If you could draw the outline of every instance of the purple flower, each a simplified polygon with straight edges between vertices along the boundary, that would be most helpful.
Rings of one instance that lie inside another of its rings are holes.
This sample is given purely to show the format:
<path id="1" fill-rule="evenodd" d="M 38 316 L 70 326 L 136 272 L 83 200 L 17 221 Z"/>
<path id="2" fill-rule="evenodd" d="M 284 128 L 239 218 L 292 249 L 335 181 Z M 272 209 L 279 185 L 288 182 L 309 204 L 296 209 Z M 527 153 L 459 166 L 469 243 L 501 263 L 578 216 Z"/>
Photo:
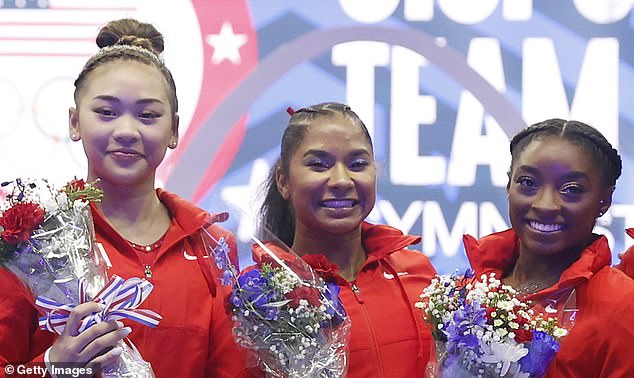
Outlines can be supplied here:
<path id="1" fill-rule="evenodd" d="M 215 255 L 214 259 L 217 267 L 221 270 L 227 269 L 226 256 L 221 252 L 216 254 Z"/>
<path id="2" fill-rule="evenodd" d="M 528 354 L 521 359 L 520 359 L 521 371 L 530 374 L 532 376 L 542 377 L 548 369 L 557 352 L 559 351 L 560 347 L 559 343 L 551 336 L 544 332 L 540 331 L 534 331 L 532 340 L 528 345 Z"/>
<path id="3" fill-rule="evenodd" d="M 221 283 L 222 285 L 227 286 L 231 285 L 231 284 L 233 280 L 233 275 L 230 271 L 226 270 L 222 272 Z"/>
<path id="4" fill-rule="evenodd" d="M 475 326 L 483 327 L 486 323 L 486 309 L 481 307 L 477 301 L 472 303 L 465 303 L 464 307 L 457 310 L 454 314 L 454 319 L 455 323 L 460 325 L 460 327 L 467 327 L 471 328 Z"/>
<path id="5" fill-rule="evenodd" d="M 445 325 L 444 333 L 447 337 L 448 344 L 446 348 L 453 354 L 458 346 L 465 346 L 470 349 L 477 350 L 478 340 L 473 331 L 477 327 L 483 327 L 486 323 L 486 309 L 480 307 L 479 303 L 475 302 L 473 303 L 465 303 L 463 307 L 457 310 L 453 315 L 453 323 Z"/>

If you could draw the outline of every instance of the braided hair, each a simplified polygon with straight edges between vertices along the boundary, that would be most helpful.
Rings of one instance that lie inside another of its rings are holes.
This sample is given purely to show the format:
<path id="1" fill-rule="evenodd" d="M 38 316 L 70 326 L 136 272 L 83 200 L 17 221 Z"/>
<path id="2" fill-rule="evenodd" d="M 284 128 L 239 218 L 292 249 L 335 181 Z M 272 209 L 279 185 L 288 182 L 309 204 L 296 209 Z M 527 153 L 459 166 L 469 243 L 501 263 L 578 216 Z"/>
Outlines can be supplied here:
<path id="1" fill-rule="evenodd" d="M 511 170 L 517 158 L 527 145 L 536 139 L 551 137 L 555 137 L 562 138 L 581 146 L 591 155 L 592 161 L 600 167 L 603 174 L 603 182 L 606 187 L 615 186 L 617 179 L 621 176 L 622 164 L 621 158 L 618 152 L 598 130 L 591 126 L 581 122 L 572 120 L 568 121 L 561 119 L 550 119 L 534 124 L 522 130 L 512 138 L 510 145 L 510 150 L 512 158 L 511 163 Z"/>
<path id="2" fill-rule="evenodd" d="M 280 156 L 269 172 L 268 178 L 261 189 L 265 196 L 259 212 L 259 235 L 265 238 L 269 230 L 287 245 L 292 246 L 294 239 L 295 227 L 294 214 L 291 204 L 281 196 L 277 187 L 276 175 L 278 168 L 288 178 L 291 158 L 305 137 L 309 128 L 318 119 L 340 117 L 360 127 L 372 147 L 372 141 L 366 126 L 355 112 L 347 105 L 331 102 L 326 102 L 302 108 L 292 113 L 287 126 L 284 131 L 281 144 Z"/>
<path id="3" fill-rule="evenodd" d="M 100 50 L 87 61 L 74 83 L 75 87 L 74 96 L 76 104 L 81 91 L 89 74 L 102 64 L 120 60 L 131 60 L 155 67 L 161 72 L 169 87 L 169 99 L 173 114 L 178 113 L 178 102 L 175 83 L 172 75 L 160 56 L 164 48 L 163 36 L 152 24 L 140 22 L 134 19 L 128 18 L 109 22 L 101 28 L 96 38 L 96 43 Z"/>

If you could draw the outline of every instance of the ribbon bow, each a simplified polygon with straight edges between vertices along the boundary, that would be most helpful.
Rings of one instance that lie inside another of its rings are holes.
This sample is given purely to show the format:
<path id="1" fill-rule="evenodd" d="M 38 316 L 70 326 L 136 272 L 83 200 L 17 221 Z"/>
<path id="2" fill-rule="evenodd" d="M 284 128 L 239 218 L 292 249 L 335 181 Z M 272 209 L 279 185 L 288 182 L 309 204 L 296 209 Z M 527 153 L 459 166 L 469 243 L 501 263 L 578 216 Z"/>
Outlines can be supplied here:
<path id="1" fill-rule="evenodd" d="M 132 278 L 126 280 L 114 274 L 107 284 L 92 300 L 105 306 L 102 311 L 89 315 L 82 319 L 78 332 L 82 332 L 93 325 L 105 321 L 124 319 L 129 319 L 153 328 L 157 326 L 162 317 L 153 311 L 137 308 L 148 296 L 153 289 L 153 285 L 144 279 Z M 35 303 L 40 308 L 46 311 L 46 315 L 39 318 L 39 329 L 61 334 L 65 327 L 72 309 L 78 305 L 74 303 L 64 304 L 38 296 Z M 81 278 L 79 282 L 80 303 L 87 302 L 85 290 L 85 281 Z"/>

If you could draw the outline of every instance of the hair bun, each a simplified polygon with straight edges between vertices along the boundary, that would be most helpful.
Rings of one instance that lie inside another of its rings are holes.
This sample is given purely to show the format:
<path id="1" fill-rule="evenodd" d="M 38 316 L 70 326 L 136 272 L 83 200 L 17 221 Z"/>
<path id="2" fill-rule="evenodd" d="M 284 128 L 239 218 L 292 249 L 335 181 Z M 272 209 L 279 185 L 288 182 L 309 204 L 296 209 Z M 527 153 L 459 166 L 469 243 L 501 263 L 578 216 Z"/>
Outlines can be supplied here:
<path id="1" fill-rule="evenodd" d="M 152 44 L 150 40 L 146 38 L 143 38 L 131 35 L 127 35 L 129 36 L 124 36 L 119 39 L 116 43 L 116 45 L 124 45 L 137 46 L 142 47 L 156 53 Z"/>
<path id="2" fill-rule="evenodd" d="M 164 50 L 164 42 L 162 34 L 151 24 L 147 23 L 143 23 L 131 18 L 127 18 L 109 22 L 101 28 L 97 36 L 96 41 L 99 48 L 117 45 L 127 45 L 143 47 L 158 55 Z"/>

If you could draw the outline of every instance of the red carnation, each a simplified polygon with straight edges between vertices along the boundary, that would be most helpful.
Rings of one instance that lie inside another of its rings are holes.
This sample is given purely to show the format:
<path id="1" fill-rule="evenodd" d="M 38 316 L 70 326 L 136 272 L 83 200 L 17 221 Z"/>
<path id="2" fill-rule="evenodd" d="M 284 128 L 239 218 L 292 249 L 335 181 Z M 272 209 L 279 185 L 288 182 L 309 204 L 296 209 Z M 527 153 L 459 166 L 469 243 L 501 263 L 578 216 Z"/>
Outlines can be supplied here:
<path id="1" fill-rule="evenodd" d="M 515 333 L 515 340 L 519 343 L 523 343 L 531 341 L 533 337 L 533 335 L 532 331 L 523 329 L 524 328 L 521 328 L 517 330 L 512 331 Z"/>
<path id="2" fill-rule="evenodd" d="M 298 307 L 300 299 L 304 299 L 311 305 L 316 307 L 320 305 L 320 294 L 318 289 L 304 286 L 301 286 L 296 288 L 292 291 L 286 294 L 287 299 L 291 299 L 290 306 L 294 308 Z"/>
<path id="3" fill-rule="evenodd" d="M 21 242 L 26 242 L 30 237 L 33 230 L 44 222 L 45 211 L 39 205 L 29 202 L 20 202 L 5 211 L 0 218 L 0 226 L 4 229 L 0 235 L 7 243 L 15 245 Z"/>
<path id="4" fill-rule="evenodd" d="M 318 254 L 306 254 L 302 255 L 302 259 L 308 263 L 313 269 L 316 272 L 325 280 L 328 281 L 337 282 L 339 267 L 335 264 L 330 262 L 324 255 Z"/>

